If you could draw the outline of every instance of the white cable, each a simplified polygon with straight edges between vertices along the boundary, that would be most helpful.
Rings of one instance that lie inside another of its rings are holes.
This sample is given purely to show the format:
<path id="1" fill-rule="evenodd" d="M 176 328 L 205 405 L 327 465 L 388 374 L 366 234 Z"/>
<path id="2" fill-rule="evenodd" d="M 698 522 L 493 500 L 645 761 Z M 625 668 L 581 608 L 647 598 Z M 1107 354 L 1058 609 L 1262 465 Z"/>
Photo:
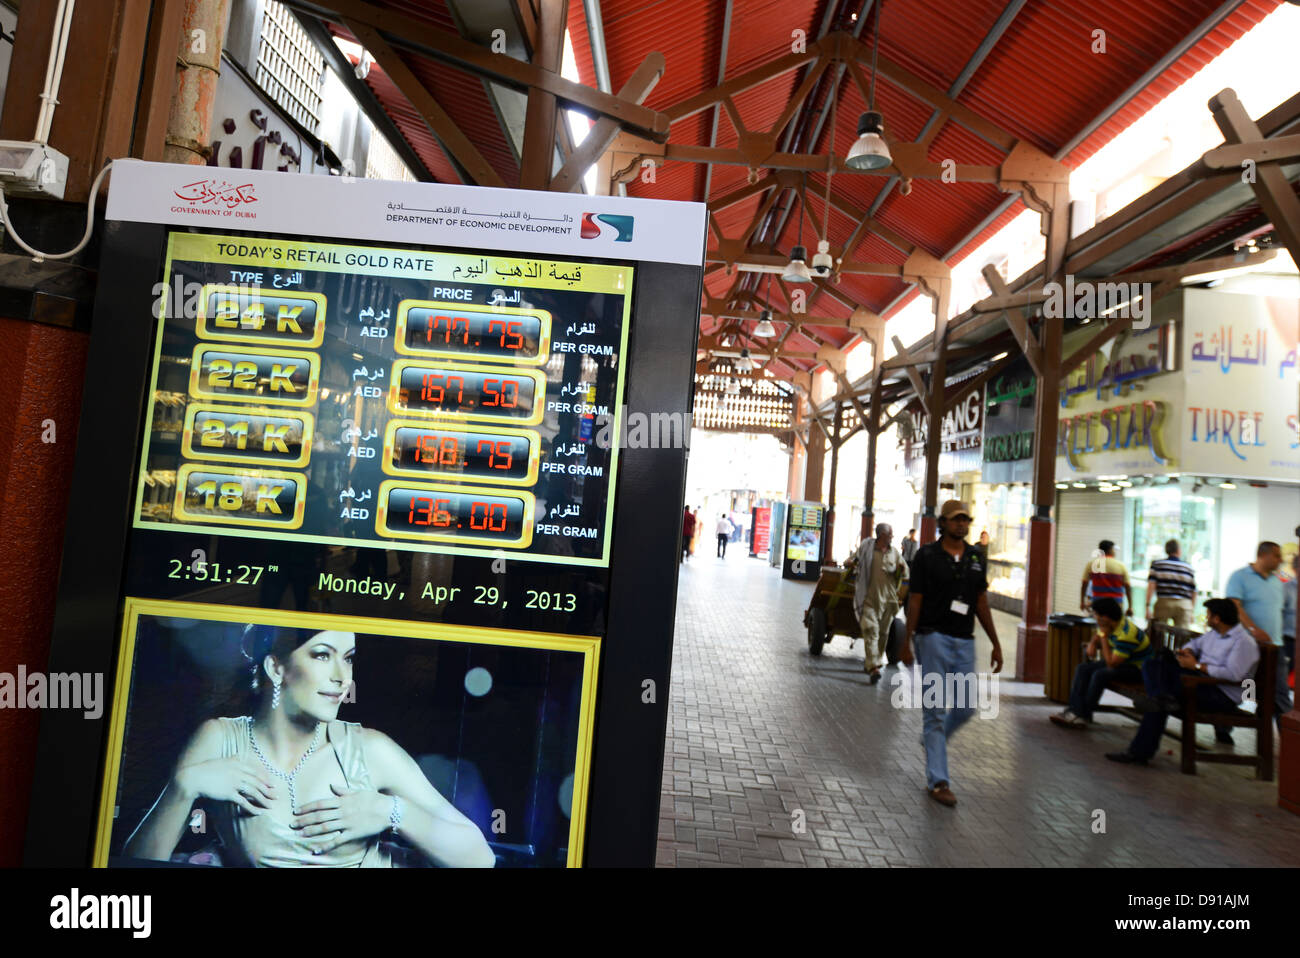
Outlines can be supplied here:
<path id="1" fill-rule="evenodd" d="M 61 79 L 72 26 L 75 0 L 67 0 L 67 5 L 65 13 L 65 26 L 61 37 L 58 56 L 51 93 L 52 97 L 49 108 L 44 135 L 48 139 L 52 125 L 56 108 L 59 103 L 58 96 L 61 86 Z"/>
<path id="2" fill-rule="evenodd" d="M 40 96 L 40 106 L 36 126 L 35 136 L 39 140 L 50 104 L 53 74 L 57 57 L 57 49 L 62 26 L 63 15 L 66 7 L 66 0 L 60 0 L 53 19 L 49 53 L 47 57 L 47 67 L 44 82 Z"/>
<path id="3" fill-rule="evenodd" d="M 2 187 L 0 187 L 0 221 L 18 246 L 33 256 L 35 262 L 42 262 L 47 259 L 64 259 L 79 253 L 88 243 L 93 229 L 95 201 L 103 180 L 111 169 L 114 162 L 110 160 L 101 170 L 92 183 L 87 203 L 87 220 L 85 232 L 80 242 L 70 250 L 60 253 L 48 253 L 37 250 L 26 243 L 17 233 L 10 221 L 8 205 Z"/>
<path id="4" fill-rule="evenodd" d="M 60 0 L 60 6 L 56 12 L 44 88 L 40 98 L 42 102 L 38 117 L 35 140 L 43 145 L 47 143 L 53 120 L 70 31 L 75 0 Z"/>

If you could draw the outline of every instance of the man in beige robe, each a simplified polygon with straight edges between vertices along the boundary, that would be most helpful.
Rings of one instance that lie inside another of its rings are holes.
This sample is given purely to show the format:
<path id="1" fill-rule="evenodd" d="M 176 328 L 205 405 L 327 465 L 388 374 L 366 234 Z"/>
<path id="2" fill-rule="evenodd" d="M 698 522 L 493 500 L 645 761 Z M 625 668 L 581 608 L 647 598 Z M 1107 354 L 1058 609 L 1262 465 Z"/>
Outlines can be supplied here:
<path id="1" fill-rule="evenodd" d="M 892 527 L 881 522 L 876 527 L 876 536 L 863 541 L 857 554 L 857 579 L 855 587 L 854 605 L 864 643 L 864 671 L 870 674 L 872 684 L 879 682 L 891 627 L 900 607 L 899 590 L 908 577 L 908 567 L 900 552 L 892 546 Z"/>

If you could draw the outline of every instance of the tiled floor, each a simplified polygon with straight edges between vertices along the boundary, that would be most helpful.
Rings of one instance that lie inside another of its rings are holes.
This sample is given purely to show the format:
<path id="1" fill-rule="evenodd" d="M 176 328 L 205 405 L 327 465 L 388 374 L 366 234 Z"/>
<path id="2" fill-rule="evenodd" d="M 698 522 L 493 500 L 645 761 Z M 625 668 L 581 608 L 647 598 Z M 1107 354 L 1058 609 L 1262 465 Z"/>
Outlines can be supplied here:
<path id="1" fill-rule="evenodd" d="M 1106 761 L 1102 753 L 1124 747 L 1136 725 L 1118 715 L 1101 715 L 1102 727 L 1084 733 L 1056 729 L 1046 718 L 1057 706 L 1044 699 L 1042 685 L 1002 681 L 997 717 L 972 720 L 953 737 L 949 767 L 959 806 L 945 809 L 925 797 L 920 711 L 891 707 L 893 668 L 875 688 L 864 679 L 860 641 L 853 650 L 838 636 L 817 659 L 808 654 L 802 618 L 813 585 L 785 581 L 766 564 L 734 551 L 724 562 L 703 551 L 682 566 L 658 849 L 661 866 L 871 865 L 948 866 L 1021 865 L 1128 866 L 1294 865 L 1300 863 L 1300 818 L 1276 808 L 1277 784 L 1256 782 L 1249 766 L 1201 766 L 1196 777 L 1181 775 L 1170 737 L 1151 768 L 1125 767 Z M 1006 674 L 1014 674 L 1015 619 L 997 612 L 997 624 L 1008 659 Z M 987 665 L 989 647 L 977 626 L 980 668 Z M 1235 732 L 1242 746 L 1252 733 Z"/>

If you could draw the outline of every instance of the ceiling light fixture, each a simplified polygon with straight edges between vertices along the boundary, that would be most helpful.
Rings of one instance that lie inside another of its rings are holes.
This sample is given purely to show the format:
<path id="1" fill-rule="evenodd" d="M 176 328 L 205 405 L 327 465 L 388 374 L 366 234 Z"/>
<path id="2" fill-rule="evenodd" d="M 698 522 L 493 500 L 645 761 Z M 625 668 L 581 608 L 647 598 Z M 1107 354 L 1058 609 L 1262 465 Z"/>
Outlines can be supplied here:
<path id="1" fill-rule="evenodd" d="M 846 165 L 855 170 L 864 171 L 880 170 L 893 164 L 892 157 L 883 136 L 883 117 L 879 112 L 869 111 L 861 115 L 858 125 L 858 138 L 850 149 L 846 158 Z"/>
<path id="2" fill-rule="evenodd" d="M 858 138 L 850 149 L 846 158 L 846 165 L 855 170 L 864 171 L 878 170 L 890 166 L 893 162 L 888 146 L 883 137 L 883 117 L 875 108 L 874 94 L 877 70 L 877 59 L 879 43 L 879 22 L 883 0 L 876 0 L 874 12 L 875 24 L 874 28 L 871 78 L 868 111 L 861 115 L 858 125 Z"/>
<path id="3" fill-rule="evenodd" d="M 805 205 L 803 201 L 803 190 L 799 190 L 800 208 L 798 242 L 791 252 L 791 260 L 782 273 L 782 279 L 787 282 L 794 283 L 808 283 L 812 281 L 812 274 L 807 265 L 807 249 L 803 246 L 802 235 L 802 228 L 805 212 Z"/>
<path id="4" fill-rule="evenodd" d="M 806 248 L 801 245 L 797 245 L 792 249 L 790 262 L 785 268 L 782 274 L 782 279 L 787 282 L 794 283 L 810 283 L 813 275 L 806 264 L 807 253 Z"/>
<path id="5" fill-rule="evenodd" d="M 740 356 L 734 362 L 735 368 L 740 371 L 747 372 L 753 368 L 753 363 L 750 358 L 750 354 L 748 348 L 742 348 Z"/>

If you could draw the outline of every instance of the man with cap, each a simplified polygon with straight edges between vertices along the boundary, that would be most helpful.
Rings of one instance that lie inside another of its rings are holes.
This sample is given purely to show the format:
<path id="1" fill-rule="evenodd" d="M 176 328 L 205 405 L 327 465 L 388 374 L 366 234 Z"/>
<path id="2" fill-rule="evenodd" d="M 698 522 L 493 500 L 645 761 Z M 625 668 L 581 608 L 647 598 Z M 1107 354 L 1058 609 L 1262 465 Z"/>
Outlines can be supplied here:
<path id="1" fill-rule="evenodd" d="M 938 521 L 940 540 L 919 547 L 911 564 L 906 639 L 902 656 L 903 663 L 911 666 L 913 642 L 921 668 L 923 689 L 936 682 L 945 691 L 942 707 L 923 706 L 923 739 L 926 755 L 928 795 L 945 806 L 954 806 L 957 800 L 951 789 L 947 764 L 947 743 L 955 731 L 975 714 L 973 703 L 948 701 L 948 696 L 958 688 L 974 689 L 974 681 L 963 678 L 975 672 L 973 625 L 976 617 L 992 643 L 991 668 L 1000 673 L 1004 659 L 987 600 L 987 568 L 981 552 L 966 541 L 972 519 L 969 508 L 957 499 L 943 503 Z"/>

